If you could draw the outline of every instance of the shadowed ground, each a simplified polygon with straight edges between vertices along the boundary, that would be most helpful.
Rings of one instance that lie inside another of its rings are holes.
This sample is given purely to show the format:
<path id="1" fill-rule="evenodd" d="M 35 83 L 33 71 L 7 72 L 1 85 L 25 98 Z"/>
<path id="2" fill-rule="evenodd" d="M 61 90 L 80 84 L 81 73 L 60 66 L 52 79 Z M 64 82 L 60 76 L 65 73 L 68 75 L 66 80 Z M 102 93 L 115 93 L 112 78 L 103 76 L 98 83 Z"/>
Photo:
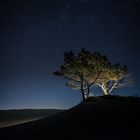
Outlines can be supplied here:
<path id="1" fill-rule="evenodd" d="M 138 98 L 127 97 L 109 96 L 99 97 L 89 99 L 87 102 L 80 104 L 73 108 L 55 115 L 43 119 L 28 123 L 12 127 L 0 129 L 0 135 L 7 139 L 40 139 L 38 140 L 45 139 L 75 139 L 75 138 L 79 139 L 83 138 L 87 139 L 100 140 L 131 140 L 140 139 L 140 133 L 139 135 L 140 125 L 140 99 Z"/>
<path id="2" fill-rule="evenodd" d="M 24 109 L 22 110 L 0 110 L 0 128 L 7 127 L 15 125 L 24 123 L 33 121 L 37 120 L 53 115 L 62 111 L 64 110 L 50 109 Z"/>

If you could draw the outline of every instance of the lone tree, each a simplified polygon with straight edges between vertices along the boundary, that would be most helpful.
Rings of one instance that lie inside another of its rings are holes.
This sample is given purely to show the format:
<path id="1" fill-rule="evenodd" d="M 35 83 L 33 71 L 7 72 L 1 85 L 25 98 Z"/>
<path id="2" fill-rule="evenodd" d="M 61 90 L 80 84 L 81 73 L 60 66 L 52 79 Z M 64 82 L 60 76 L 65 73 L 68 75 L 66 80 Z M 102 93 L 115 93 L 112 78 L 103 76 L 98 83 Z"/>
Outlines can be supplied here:
<path id="1" fill-rule="evenodd" d="M 103 68 L 107 65 L 108 61 L 106 57 L 106 56 L 99 54 L 101 53 L 96 52 L 92 53 L 83 49 L 81 49 L 80 53 L 77 55 L 73 55 L 75 54 L 71 51 L 64 54 L 64 63 L 59 70 L 54 73 L 56 75 L 64 78 L 67 79 L 66 86 L 70 87 L 77 90 L 80 90 L 82 94 L 83 101 L 85 101 L 85 99 L 89 97 L 90 93 L 90 90 L 93 85 L 97 84 L 98 79 L 101 72 Z"/>

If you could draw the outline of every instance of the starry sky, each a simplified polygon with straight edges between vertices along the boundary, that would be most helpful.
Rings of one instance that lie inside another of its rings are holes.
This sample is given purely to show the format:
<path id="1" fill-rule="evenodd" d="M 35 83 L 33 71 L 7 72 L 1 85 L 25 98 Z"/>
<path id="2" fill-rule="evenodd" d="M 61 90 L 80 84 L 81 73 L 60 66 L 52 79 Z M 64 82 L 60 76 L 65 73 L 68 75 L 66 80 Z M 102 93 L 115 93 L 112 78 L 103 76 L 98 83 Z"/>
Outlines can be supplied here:
<path id="1" fill-rule="evenodd" d="M 133 86 L 117 89 L 114 94 L 133 96 L 140 96 L 140 73 L 140 15 L 140 0 L 1 0 L 0 3 L 0 109 L 39 108 L 69 108 L 77 104 L 81 101 L 81 93 L 65 87 L 64 82 L 65 80 L 53 75 L 53 72 L 59 69 L 59 67 L 63 62 L 63 52 L 73 50 L 76 54 L 82 47 L 91 51 L 98 51 L 107 56 L 111 62 L 115 63 L 119 62 L 123 65 L 127 65 L 130 73 L 134 80 Z M 94 88 L 92 92 L 98 95 L 100 94 L 100 90 Z"/>

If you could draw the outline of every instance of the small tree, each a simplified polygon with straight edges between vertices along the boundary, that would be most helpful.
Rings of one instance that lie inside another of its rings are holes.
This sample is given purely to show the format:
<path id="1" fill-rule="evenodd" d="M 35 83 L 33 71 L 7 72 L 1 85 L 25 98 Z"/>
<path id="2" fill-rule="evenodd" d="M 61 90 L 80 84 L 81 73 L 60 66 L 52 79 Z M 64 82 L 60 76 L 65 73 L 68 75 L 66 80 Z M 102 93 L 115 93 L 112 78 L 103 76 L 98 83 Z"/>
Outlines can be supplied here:
<path id="1" fill-rule="evenodd" d="M 64 63 L 59 70 L 54 73 L 56 75 L 64 78 L 67 79 L 66 86 L 70 87 L 77 90 L 80 90 L 82 94 L 83 101 L 85 101 L 85 99 L 89 97 L 90 93 L 90 90 L 93 85 L 95 85 L 99 77 L 100 73 L 100 72 L 107 63 L 107 60 L 105 56 L 100 55 L 100 53 L 94 52 L 95 53 L 90 53 L 90 52 L 83 49 L 82 48 L 80 52 L 77 56 L 72 53 L 74 52 L 66 52 L 64 55 Z"/>

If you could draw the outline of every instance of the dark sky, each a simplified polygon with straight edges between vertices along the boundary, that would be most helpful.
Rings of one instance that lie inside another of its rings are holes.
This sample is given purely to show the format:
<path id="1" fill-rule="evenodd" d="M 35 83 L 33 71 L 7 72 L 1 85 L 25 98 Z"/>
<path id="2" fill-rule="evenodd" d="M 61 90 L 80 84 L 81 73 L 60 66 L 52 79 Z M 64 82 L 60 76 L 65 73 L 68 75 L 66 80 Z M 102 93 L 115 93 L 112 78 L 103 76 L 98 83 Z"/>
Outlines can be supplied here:
<path id="1" fill-rule="evenodd" d="M 66 51 L 72 50 L 77 53 L 81 48 L 85 48 L 91 51 L 98 51 L 107 56 L 112 63 L 120 62 L 123 65 L 127 65 L 131 74 L 135 81 L 133 86 L 120 89 L 117 89 L 114 94 L 129 95 L 140 95 L 140 73 L 139 75 L 140 69 L 140 0 L 0 0 L 0 109 L 19 108 L 68 108 L 77 104 L 81 101 L 81 96 L 79 92 L 65 87 L 63 79 L 54 76 L 53 72 L 59 69 L 59 67 L 63 62 L 63 53 Z M 100 90 L 93 90 L 94 93 L 99 94 Z"/>

